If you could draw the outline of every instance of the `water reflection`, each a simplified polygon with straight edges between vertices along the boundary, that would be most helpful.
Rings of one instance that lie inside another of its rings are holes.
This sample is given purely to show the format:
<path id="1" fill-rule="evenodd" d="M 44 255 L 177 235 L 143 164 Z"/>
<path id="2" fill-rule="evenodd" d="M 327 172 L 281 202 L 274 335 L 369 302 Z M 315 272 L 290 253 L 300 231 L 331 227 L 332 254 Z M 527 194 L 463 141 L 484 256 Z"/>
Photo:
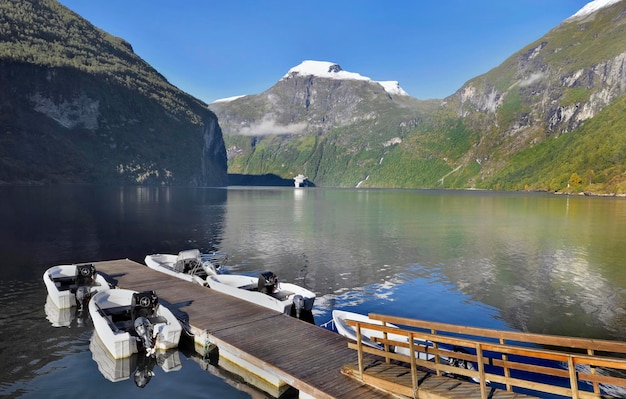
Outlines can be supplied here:
<path id="1" fill-rule="evenodd" d="M 387 313 L 406 312 L 409 307 L 425 301 L 417 291 L 401 305 L 393 289 L 417 278 L 425 278 L 446 288 L 427 300 L 435 302 L 450 289 L 457 290 L 476 303 L 500 308 L 500 316 L 513 328 L 525 331 L 607 338 L 621 338 L 626 325 L 626 275 L 622 272 L 624 249 L 626 242 L 626 201 L 618 199 L 558 197 L 546 194 L 388 190 L 333 190 L 311 189 L 296 198 L 292 190 L 229 190 L 222 250 L 230 254 L 231 267 L 242 273 L 269 268 L 287 280 L 295 281 L 318 293 L 317 314 L 326 312 L 323 297 L 350 297 L 355 305 L 370 300 L 389 300 Z M 454 321 L 456 309 L 446 310 L 450 322 Z"/>
<path id="2" fill-rule="evenodd" d="M 165 351 L 159 350 L 152 356 L 147 356 L 142 353 L 136 353 L 127 358 L 119 359 L 115 359 L 108 351 L 95 331 L 91 336 L 89 348 L 92 354 L 92 358 L 97 364 L 98 370 L 104 378 L 112 382 L 117 382 L 129 379 L 132 375 L 135 385 L 139 388 L 144 388 L 151 380 L 155 374 L 154 371 L 155 366 L 159 366 L 165 373 L 170 372 L 179 371 L 182 367 L 179 353 L 177 349 Z"/>
<path id="3" fill-rule="evenodd" d="M 60 309 L 55 305 L 50 296 L 47 296 L 45 305 L 44 306 L 44 311 L 47 319 L 53 327 L 64 327 L 68 328 L 75 327 L 79 328 L 84 326 L 90 322 L 88 311 L 85 309 L 80 310 L 76 307 Z"/>
<path id="4" fill-rule="evenodd" d="M 0 256 L 3 260 L 3 278 L 0 282 L 0 324 L 5 340 L 0 340 L 4 366 L 0 373 L 3 381 L 18 381 L 9 389 L 21 389 L 58 362 L 67 362 L 87 349 L 91 329 L 89 320 L 80 326 L 74 314 L 52 315 L 47 307 L 41 275 L 50 265 L 127 258 L 140 262 L 150 253 L 173 253 L 190 248 L 228 253 L 228 269 L 235 274 L 255 274 L 267 270 L 316 292 L 315 320 L 321 324 L 329 319 L 332 308 L 350 308 L 363 314 L 371 311 L 430 320 L 489 327 L 622 340 L 626 326 L 626 274 L 624 268 L 626 241 L 626 201 L 612 198 L 564 197 L 542 194 L 400 190 L 340 190 L 309 188 L 296 192 L 291 188 L 253 188 L 213 189 L 150 187 L 26 187 L 0 186 Z M 28 343 L 9 338 L 28 335 Z M 74 378 L 81 370 L 64 373 Z M 152 389 L 160 383 L 160 379 L 149 384 Z M 52 329 L 51 324 L 68 327 Z M 36 347 L 32 342 L 46 342 Z"/>

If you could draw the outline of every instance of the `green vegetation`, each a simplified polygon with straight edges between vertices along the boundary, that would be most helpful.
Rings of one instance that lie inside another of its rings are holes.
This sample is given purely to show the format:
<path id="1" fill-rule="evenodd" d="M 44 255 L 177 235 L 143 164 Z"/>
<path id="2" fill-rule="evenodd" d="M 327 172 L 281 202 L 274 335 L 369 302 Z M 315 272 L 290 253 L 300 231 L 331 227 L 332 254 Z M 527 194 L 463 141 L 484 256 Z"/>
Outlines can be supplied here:
<path id="1" fill-rule="evenodd" d="M 584 103 L 589 99 L 590 94 L 589 90 L 584 87 L 576 87 L 574 88 L 565 88 L 563 97 L 561 101 L 560 106 L 567 106 Z"/>
<path id="2" fill-rule="evenodd" d="M 108 79 L 123 87 L 137 92 L 156 101 L 172 114 L 197 124 L 201 122 L 197 113 L 189 111 L 189 105 L 201 105 L 200 101 L 187 96 L 171 85 L 155 70 L 134 53 L 130 44 L 122 39 L 111 35 L 97 28 L 76 14 L 53 0 L 28 1 L 24 0 L 7 0 L 0 3 L 0 58 L 4 61 L 11 61 L 39 65 L 43 67 L 67 67 Z"/>
<path id="3" fill-rule="evenodd" d="M 202 102 L 180 91 L 134 53 L 130 44 L 99 29 L 53 0 L 6 0 L 0 3 L 0 82 L 3 88 L 0 97 L 0 182 L 164 184 L 195 185 L 221 185 L 226 182 L 225 157 L 221 135 L 214 116 Z M 207 145 L 204 134 L 212 142 Z"/>
<path id="4" fill-rule="evenodd" d="M 626 95 L 622 97 L 576 131 L 551 138 L 535 146 L 526 149 L 513 156 L 507 166 L 490 179 L 484 182 L 484 187 L 506 190 L 521 190 L 525 189 L 573 192 L 589 191 L 594 192 L 626 193 L 626 141 L 623 133 L 626 129 L 626 119 L 624 115 L 626 108 Z"/>

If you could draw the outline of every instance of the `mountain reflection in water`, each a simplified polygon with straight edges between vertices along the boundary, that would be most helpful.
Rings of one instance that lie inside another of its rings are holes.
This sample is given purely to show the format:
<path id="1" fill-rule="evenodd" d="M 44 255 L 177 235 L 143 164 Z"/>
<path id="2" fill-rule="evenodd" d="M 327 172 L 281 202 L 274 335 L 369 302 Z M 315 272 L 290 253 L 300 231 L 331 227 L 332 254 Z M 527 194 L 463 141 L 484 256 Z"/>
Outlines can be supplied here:
<path id="1" fill-rule="evenodd" d="M 0 186 L 0 255 L 4 261 L 0 290 L 3 366 L 0 372 L 0 395 L 33 397 L 58 387 L 84 386 L 103 380 L 88 348 L 94 325 L 73 313 L 52 315 L 46 305 L 46 291 L 40 276 L 52 265 L 127 258 L 141 263 L 148 253 L 174 253 L 191 248 L 228 253 L 227 272 L 254 275 L 271 269 L 282 281 L 295 282 L 317 293 L 313 319 L 318 325 L 328 321 L 334 308 L 366 313 L 375 312 L 442 322 L 543 333 L 623 340 L 626 323 L 626 275 L 623 271 L 626 252 L 626 200 L 617 198 L 564 197 L 547 194 L 464 191 L 259 188 L 236 187 L 224 189 L 156 187 L 52 187 Z M 184 388 L 192 395 L 202 392 L 209 397 L 246 397 L 251 395 L 207 377 L 196 378 L 198 367 L 185 366 L 174 373 L 164 373 L 158 366 L 146 389 L 128 391 L 113 383 L 104 387 L 102 394 L 145 395 L 158 399 L 174 394 L 168 387 L 172 381 L 185 381 Z M 67 398 L 80 390 L 74 387 Z"/>

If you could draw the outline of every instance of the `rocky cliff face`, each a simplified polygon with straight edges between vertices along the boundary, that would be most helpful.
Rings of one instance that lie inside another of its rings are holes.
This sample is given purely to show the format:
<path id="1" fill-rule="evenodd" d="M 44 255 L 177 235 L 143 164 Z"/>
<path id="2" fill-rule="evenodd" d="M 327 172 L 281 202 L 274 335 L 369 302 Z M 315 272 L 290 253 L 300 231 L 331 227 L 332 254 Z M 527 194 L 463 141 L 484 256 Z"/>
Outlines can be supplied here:
<path id="1" fill-rule="evenodd" d="M 399 86 L 397 82 L 377 82 L 358 74 L 342 70 L 340 66 L 329 62 L 306 61 L 292 69 L 272 87 L 260 94 L 246 96 L 230 101 L 219 101 L 208 105 L 218 116 L 228 150 L 229 173 L 261 175 L 270 173 L 289 179 L 301 173 L 306 174 L 311 182 L 321 185 L 351 186 L 366 178 L 368 166 L 378 164 L 382 155 L 394 145 L 402 142 L 402 137 L 419 123 L 424 115 L 437 107 L 437 102 L 417 100 L 408 96 Z M 344 167 L 349 164 L 356 165 L 356 169 Z"/>
<path id="2" fill-rule="evenodd" d="M 326 62 L 306 61 L 299 66 L 293 68 L 271 88 L 260 94 L 247 96 L 226 102 L 218 101 L 208 106 L 217 113 L 224 133 L 228 135 L 250 135 L 261 136 L 269 134 L 324 134 L 337 127 L 344 126 L 372 119 L 383 110 L 401 105 L 403 100 L 410 101 L 408 96 L 400 90 L 390 93 L 382 84 L 357 74 L 343 71 L 339 65 Z M 301 69 L 311 65 L 321 71 Z"/>
<path id="3" fill-rule="evenodd" d="M 101 31 L 54 1 L 11 1 L 0 6 L 0 122 L 2 144 L 0 148 L 0 181 L 11 183 L 63 183 L 164 184 L 210 186 L 225 186 L 227 181 L 225 148 L 216 116 L 203 103 L 172 86 L 152 68 L 134 54 L 130 45 Z"/>
<path id="4" fill-rule="evenodd" d="M 626 93 L 626 52 L 623 46 L 626 9 L 626 2 L 617 1 L 599 10 L 568 19 L 540 39 L 515 54 L 493 70 L 468 82 L 452 96 L 445 100 L 445 105 L 475 130 L 485 132 L 467 160 L 477 159 L 481 161 L 483 179 L 504 167 L 506 158 L 524 149 L 542 142 L 548 138 L 576 131 Z"/>

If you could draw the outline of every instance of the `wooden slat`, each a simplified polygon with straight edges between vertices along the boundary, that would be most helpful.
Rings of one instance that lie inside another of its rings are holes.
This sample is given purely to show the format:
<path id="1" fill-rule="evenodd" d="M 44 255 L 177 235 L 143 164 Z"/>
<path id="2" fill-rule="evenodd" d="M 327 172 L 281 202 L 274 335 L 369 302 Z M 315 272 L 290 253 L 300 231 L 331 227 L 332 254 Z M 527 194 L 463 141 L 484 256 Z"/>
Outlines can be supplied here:
<path id="1" fill-rule="evenodd" d="M 370 319 L 381 321 L 384 325 L 363 322 L 347 321 L 350 326 L 383 332 L 387 338 L 379 338 L 375 340 L 388 346 L 409 348 L 411 353 L 415 351 L 424 352 L 423 347 L 414 348 L 412 344 L 414 338 L 431 341 L 436 349 L 440 343 L 474 350 L 475 354 L 465 354 L 428 348 L 428 353 L 460 358 L 474 362 L 478 368 L 478 372 L 452 367 L 448 365 L 415 361 L 413 356 L 403 356 L 378 349 L 349 344 L 350 348 L 366 353 L 409 363 L 413 372 L 416 364 L 425 367 L 430 367 L 438 373 L 452 373 L 504 384 L 509 392 L 514 387 L 524 388 L 576 398 L 599 397 L 599 382 L 619 386 L 626 386 L 626 379 L 612 376 L 599 376 L 596 372 L 595 367 L 618 370 L 626 370 L 626 359 L 616 357 L 616 352 L 598 352 L 593 348 L 606 348 L 620 349 L 623 343 L 562 337 L 565 344 L 557 347 L 584 350 L 576 353 L 566 350 L 543 349 L 531 344 L 540 343 L 552 348 L 557 337 L 537 334 L 527 334 L 451 325 L 443 323 L 434 323 L 376 314 L 370 314 Z M 512 378 L 509 370 L 518 370 L 546 376 L 560 377 L 565 386 L 556 383 L 540 383 L 530 379 Z M 516 355 L 526 359 L 555 362 L 552 367 L 510 360 L 509 355 Z M 484 368 L 486 364 L 505 368 L 503 375 L 486 373 Z M 594 392 L 582 391 L 578 388 L 579 382 L 593 382 Z M 389 327 L 384 323 L 392 323 L 398 326 L 417 327 L 421 330 L 408 329 L 401 327 Z M 482 397 L 487 398 L 486 387 L 480 383 Z M 484 337 L 499 337 L 496 342 L 488 340 Z M 392 333 L 399 338 L 389 339 L 388 333 Z M 566 364 L 566 369 L 559 368 L 558 364 Z"/>
<path id="2" fill-rule="evenodd" d="M 257 305 L 158 272 L 127 259 L 91 263 L 111 282 L 120 287 L 139 291 L 154 290 L 163 304 L 171 309 L 180 319 L 194 330 L 208 333 L 212 342 L 258 367 L 270 370 L 293 387 L 315 398 L 382 398 L 400 395 L 413 396 L 415 381 L 419 382 L 418 397 L 427 399 L 487 397 L 487 391 L 479 385 L 434 374 L 452 373 L 475 377 L 483 375 L 485 379 L 532 388 L 547 389 L 544 385 L 488 374 L 479 367 L 479 371 L 461 370 L 443 363 L 437 364 L 363 346 L 359 350 L 359 344 L 346 344 L 347 340 L 338 334 Z M 369 315 L 386 322 L 423 329 L 427 331 L 406 331 L 418 338 L 434 340 L 436 346 L 427 352 L 451 357 L 450 351 L 438 349 L 438 343 L 458 344 L 475 348 L 476 340 L 439 334 L 444 327 L 450 332 L 468 335 L 484 334 L 478 354 L 453 353 L 456 357 L 475 362 L 483 361 L 513 369 L 550 373 L 545 367 L 523 365 L 504 359 L 488 359 L 482 351 L 498 351 L 504 354 L 534 355 L 540 358 L 569 361 L 573 366 L 580 364 L 621 368 L 626 368 L 626 360 L 598 356 L 597 351 L 625 352 L 626 344 L 604 341 L 567 338 L 557 344 L 553 336 L 543 344 L 564 347 L 578 348 L 583 344 L 588 345 L 587 354 L 566 354 L 555 351 L 534 349 L 512 345 L 512 341 L 523 342 L 534 342 L 544 335 L 504 332 L 438 323 L 431 323 L 381 315 Z M 575 374 L 578 379 L 592 382 L 615 383 L 624 380 L 580 371 Z M 509 391 L 496 390 L 488 393 L 495 399 L 518 399 L 530 397 Z M 409 341 L 402 343 L 387 339 L 379 339 L 383 344 L 410 347 Z M 390 363 L 392 360 L 414 364 L 415 371 Z M 395 333 L 399 330 L 371 324 L 372 329 Z M 560 387 L 553 392 L 577 394 L 570 389 Z M 554 375 L 567 378 L 569 374 L 564 370 L 555 370 Z M 580 398 L 591 398 L 593 393 L 578 391 Z M 432 374 L 426 374 L 424 366 L 438 369 Z M 358 366 L 359 356 L 364 371 L 361 375 Z M 496 338 L 500 341 L 485 341 L 484 337 Z"/>
<path id="3" fill-rule="evenodd" d="M 295 388 L 315 398 L 357 398 L 370 399 L 392 397 L 340 373 L 343 363 L 356 361 L 356 353 L 348 348 L 344 337 L 314 325 L 271 310 L 156 271 L 127 259 L 113 261 L 93 262 L 99 272 L 120 288 L 139 290 L 155 290 L 162 304 L 167 304 L 181 320 L 198 330 L 207 331 L 215 342 L 241 354 L 242 358 L 259 367 L 272 370 Z"/>
<path id="4" fill-rule="evenodd" d="M 411 319 L 401 317 L 378 314 L 368 314 L 371 319 L 400 325 L 466 335 L 471 335 L 482 338 L 490 338 L 502 340 L 524 342 L 560 347 L 576 348 L 585 350 L 590 349 L 597 351 L 620 353 L 626 354 L 626 342 L 602 340 L 573 337 L 517 332 L 455 325 L 451 324 Z"/>

